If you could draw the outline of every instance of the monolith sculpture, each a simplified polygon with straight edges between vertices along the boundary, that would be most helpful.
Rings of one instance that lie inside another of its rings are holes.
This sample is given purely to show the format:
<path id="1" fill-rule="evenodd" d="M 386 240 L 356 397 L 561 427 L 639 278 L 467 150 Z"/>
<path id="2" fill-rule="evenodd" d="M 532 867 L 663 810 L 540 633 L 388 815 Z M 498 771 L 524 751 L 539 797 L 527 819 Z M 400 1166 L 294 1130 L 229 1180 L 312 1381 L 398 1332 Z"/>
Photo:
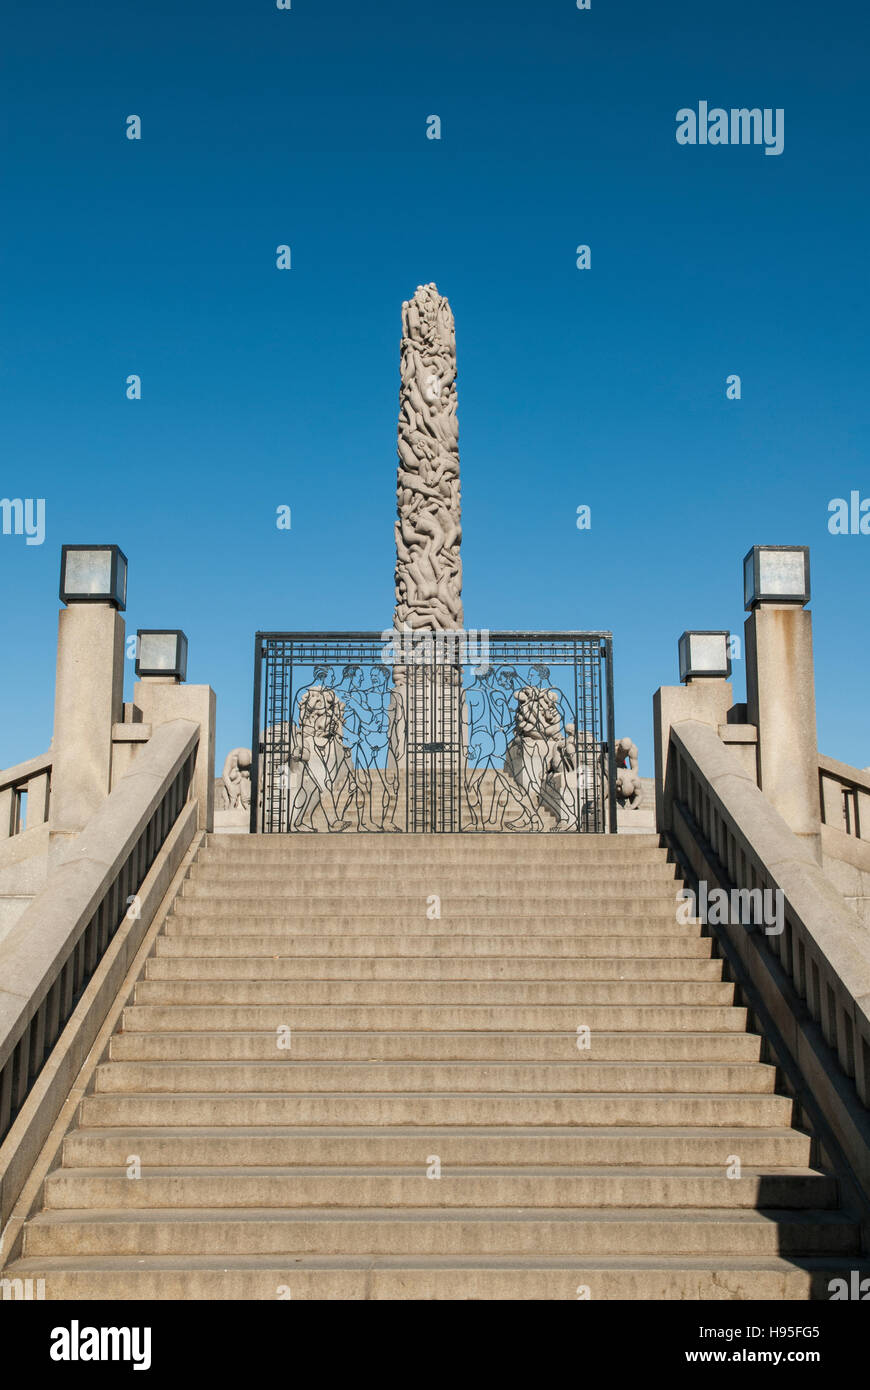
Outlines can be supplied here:
<path id="1" fill-rule="evenodd" d="M 397 544 L 395 630 L 434 631 L 463 628 L 460 497 L 456 379 L 456 348 L 454 318 L 448 302 L 433 283 L 418 287 L 412 299 L 403 303 L 402 318 L 400 409 L 399 414 L 396 540 Z"/>
<path id="2" fill-rule="evenodd" d="M 460 670 L 447 659 L 438 634 L 463 630 L 460 494 L 456 379 L 455 324 L 448 300 L 431 284 L 418 286 L 414 296 L 402 305 L 398 455 L 394 626 L 405 656 L 394 668 L 390 707 L 390 745 L 396 785 L 413 784 L 412 806 L 428 808 L 435 803 L 437 789 L 452 818 L 457 803 L 459 773 L 463 758 L 463 724 Z M 408 829 L 437 829 L 426 810 L 418 822 L 416 814 L 408 820 Z M 408 666 L 408 643 L 415 653 Z"/>

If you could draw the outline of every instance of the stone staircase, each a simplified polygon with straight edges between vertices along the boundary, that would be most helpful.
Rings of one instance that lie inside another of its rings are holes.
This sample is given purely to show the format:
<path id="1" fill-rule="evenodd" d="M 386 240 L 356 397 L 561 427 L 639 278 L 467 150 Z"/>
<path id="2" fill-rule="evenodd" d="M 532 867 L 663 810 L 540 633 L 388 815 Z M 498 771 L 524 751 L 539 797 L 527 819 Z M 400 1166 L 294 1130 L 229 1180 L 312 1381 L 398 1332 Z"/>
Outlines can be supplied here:
<path id="1" fill-rule="evenodd" d="M 43 1208 L 26 1225 L 23 1255 L 4 1275 L 45 1278 L 47 1298 L 574 1299 L 578 1298 L 827 1298 L 827 1280 L 862 1264 L 858 1219 L 844 1208 L 841 1182 L 812 1165 L 812 1138 L 792 1126 L 792 1101 L 778 1090 L 776 1073 L 699 925 L 676 923 L 674 872 L 654 836 L 410 836 L 348 834 L 281 837 L 213 836 L 201 851 L 64 1143 L 62 1162 L 46 1179 Z M 725 1176 L 738 1159 L 743 1176 Z"/>

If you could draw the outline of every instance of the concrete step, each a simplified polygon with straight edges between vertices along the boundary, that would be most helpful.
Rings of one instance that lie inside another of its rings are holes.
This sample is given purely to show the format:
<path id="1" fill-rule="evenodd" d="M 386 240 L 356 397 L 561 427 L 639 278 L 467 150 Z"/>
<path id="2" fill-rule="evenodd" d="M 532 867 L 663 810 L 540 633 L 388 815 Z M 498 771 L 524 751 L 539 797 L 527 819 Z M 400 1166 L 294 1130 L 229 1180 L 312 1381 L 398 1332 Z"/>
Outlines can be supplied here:
<path id="1" fill-rule="evenodd" d="M 709 1063 L 601 1062 L 588 1060 L 575 1049 L 574 1060 L 533 1064 L 513 1062 L 310 1062 L 293 1060 L 290 1052 L 270 1062 L 111 1061 L 96 1069 L 94 1090 L 97 1094 L 214 1092 L 219 1094 L 374 1093 L 549 1093 L 711 1093 L 773 1094 L 777 1069 L 761 1063 Z"/>
<path id="2" fill-rule="evenodd" d="M 475 860 L 482 862 L 515 862 L 519 858 L 531 865 L 539 863 L 666 861 L 667 855 L 656 834 L 617 835 L 545 833 L 476 834 L 469 832 L 425 835 L 352 832 L 336 834 L 316 834 L 210 835 L 196 862 L 210 863 L 221 861 L 242 862 L 255 861 L 313 863 L 336 860 L 364 865 L 392 861 L 422 864 Z"/>
<path id="3" fill-rule="evenodd" d="M 724 1165 L 715 1170 L 690 1168 L 545 1168 L 517 1165 L 509 1169 L 442 1165 L 440 1179 L 426 1176 L 431 1160 L 421 1160 L 415 1174 L 399 1168 L 307 1168 L 201 1167 L 196 1170 L 144 1167 L 139 1178 L 131 1181 L 123 1171 L 112 1174 L 93 1168 L 58 1168 L 46 1179 L 44 1199 L 46 1211 L 190 1209 L 331 1208 L 466 1208 L 631 1209 L 776 1210 L 831 1210 L 838 1202 L 837 1179 L 809 1169 L 790 1169 L 760 1173 L 744 1168 L 739 1179 L 728 1179 Z"/>
<path id="4" fill-rule="evenodd" d="M 632 1125 L 624 1127 L 471 1127 L 429 1128 L 349 1127 L 174 1127 L 73 1129 L 63 1142 L 64 1166 L 126 1169 L 129 1154 L 138 1152 L 144 1167 L 257 1166 L 411 1166 L 418 1170 L 432 1152 L 440 1155 L 443 1164 L 500 1166 L 508 1170 L 515 1165 L 591 1165 L 672 1167 L 678 1165 L 724 1169 L 738 1146 L 741 1162 L 749 1169 L 809 1167 L 811 1136 L 792 1128 L 673 1127 Z"/>
<path id="5" fill-rule="evenodd" d="M 573 981 L 722 982 L 723 964 L 719 959 L 683 958 L 679 956 L 551 958 L 534 953 L 509 957 L 453 955 L 445 958 L 395 957 L 354 957 L 288 956 L 278 953 L 268 956 L 218 956 L 152 957 L 145 962 L 144 979 L 154 981 L 253 981 L 346 982 L 386 981 L 407 983 L 432 982 L 443 985 L 453 981 L 482 982 L 498 981 L 529 982 Z"/>
<path id="6" fill-rule="evenodd" d="M 852 1268 L 863 1278 L 870 1276 L 870 1262 L 858 1257 L 802 1256 L 799 1263 L 772 1256 L 651 1256 L 547 1258 L 537 1253 L 524 1257 L 450 1257 L 294 1256 L 292 1265 L 273 1256 L 56 1256 L 18 1260 L 4 1273 L 17 1278 L 45 1278 L 45 1300 L 206 1301 L 273 1300 L 290 1296 L 293 1300 L 468 1301 L 576 1300 L 583 1289 L 596 1301 L 746 1300 L 783 1301 L 829 1300 L 833 1278 L 849 1279 Z"/>
<path id="7" fill-rule="evenodd" d="M 209 1125 L 354 1126 L 391 1125 L 594 1125 L 772 1127 L 791 1124 L 794 1105 L 789 1097 L 775 1094 L 641 1094 L 633 1092 L 610 1094 L 429 1093 L 295 1093 L 291 1094 L 141 1093 L 88 1094 L 80 1102 L 79 1123 L 87 1127 Z"/>
<path id="8" fill-rule="evenodd" d="M 136 1004 L 123 1009 L 122 1027 L 125 1032 L 147 1032 L 156 1030 L 206 1032 L 218 1031 L 249 1032 L 253 1024 L 274 1034 L 279 1027 L 370 1034 L 381 1031 L 539 1031 L 575 1034 L 579 1025 L 597 1030 L 645 1035 L 662 1032 L 744 1033 L 747 1026 L 747 1009 L 731 1005 L 702 1005 L 573 1004 L 568 1005 L 440 1004 L 434 1013 L 430 1005 L 344 1004 L 339 1012 L 330 1004 L 309 1005 L 295 1004 L 290 1015 L 285 1004 L 259 1005 L 255 1016 L 249 1004 Z"/>
<path id="9" fill-rule="evenodd" d="M 346 836 L 264 837 L 256 844 L 244 836 L 221 837 L 221 844 L 199 849 L 195 865 L 207 871 L 235 866 L 243 869 L 261 865 L 275 869 L 286 867 L 311 874 L 321 865 L 344 865 L 363 875 L 406 870 L 427 872 L 434 868 L 451 868 L 460 872 L 472 865 L 487 870 L 501 865 L 514 870 L 519 861 L 539 875 L 584 867 L 597 872 L 607 868 L 619 872 L 642 866 L 674 866 L 674 857 L 647 834 L 632 833 L 615 837 L 555 834 L 523 838 L 467 835 L 428 837 L 366 835 L 350 842 Z M 312 853 L 301 852 L 311 847 Z"/>
<path id="10" fill-rule="evenodd" d="M 349 980 L 235 979 L 218 980 L 198 979 L 144 979 L 135 984 L 135 1004 L 282 1004 L 288 1007 L 321 1004 L 334 1006 L 358 1004 L 425 1005 L 437 1009 L 446 1004 L 573 1004 L 577 1010 L 593 1004 L 630 1005 L 725 1005 L 733 1002 L 734 986 L 729 982 L 629 979 L 592 981 L 462 980 Z"/>
<path id="11" fill-rule="evenodd" d="M 412 1033 L 307 1032 L 293 1029 L 288 1050 L 294 1062 L 373 1061 L 564 1062 L 578 1057 L 577 1033 L 498 1033 L 444 1032 Z M 589 1039 L 591 1046 L 580 1054 L 586 1066 L 591 1062 L 638 1062 L 757 1063 L 761 1055 L 761 1037 L 746 1033 L 596 1033 Z M 278 1032 L 166 1032 L 114 1034 L 109 1043 L 109 1056 L 114 1061 L 192 1062 L 201 1061 L 269 1062 L 276 1060 Z"/>
<path id="12" fill-rule="evenodd" d="M 519 884 L 529 882 L 542 886 L 552 884 L 554 877 L 574 883 L 589 879 L 605 881 L 609 885 L 615 877 L 650 880 L 667 885 L 676 883 L 676 864 L 663 851 L 650 855 L 643 851 L 635 857 L 618 856 L 605 860 L 580 857 L 570 853 L 557 860 L 551 857 L 527 860 L 521 854 L 506 855 L 498 859 L 475 854 L 451 863 L 446 858 L 415 856 L 396 860 L 397 874 L 393 877 L 390 863 L 374 862 L 365 854 L 352 861 L 346 857 L 301 856 L 295 861 L 286 858 L 255 861 L 244 858 L 210 857 L 201 852 L 192 871 L 195 876 L 229 883 L 240 877 L 252 882 L 261 874 L 265 881 L 280 881 L 290 876 L 297 880 L 316 882 L 346 880 L 349 861 L 355 864 L 354 882 L 378 885 L 400 881 L 424 882 L 431 873 L 443 874 L 446 881 L 471 889 L 481 875 L 495 882 L 502 881 Z"/>
<path id="13" fill-rule="evenodd" d="M 361 962 L 376 958 L 432 959 L 443 965 L 446 959 L 466 957 L 489 958 L 504 962 L 520 957 L 563 959 L 610 957 L 642 959 L 649 963 L 660 957 L 697 960 L 712 959 L 712 938 L 692 935 L 657 935 L 654 940 L 649 936 L 616 934 L 544 936 L 519 935 L 483 936 L 452 934 L 396 934 L 339 936 L 297 935 L 291 931 L 257 935 L 220 935 L 199 931 L 179 931 L 177 922 L 173 934 L 159 936 L 156 943 L 157 959 L 315 957 L 322 967 L 330 958 L 349 958 Z"/>
<path id="14" fill-rule="evenodd" d="M 701 923 L 679 924 L 670 910 L 620 915 L 582 914 L 556 919 L 545 916 L 451 916 L 430 920 L 418 912 L 411 918 L 390 913 L 362 918 L 347 915 L 324 917 L 313 914 L 262 914 L 254 906 L 214 907 L 192 900 L 178 900 L 166 924 L 166 936 L 281 935 L 314 941 L 336 936 L 346 937 L 414 934 L 432 928 L 433 935 L 468 936 L 484 940 L 506 936 L 520 938 L 557 935 L 568 938 L 589 936 L 682 937 L 686 942 L 701 938 Z"/>
<path id="15" fill-rule="evenodd" d="M 52 1255 L 258 1254 L 450 1255 L 532 1255 L 547 1250 L 549 1257 L 655 1255 L 666 1249 L 673 1255 L 859 1254 L 859 1231 L 854 1223 L 835 1212 L 677 1209 L 664 1212 L 635 1209 L 592 1210 L 539 1208 L 532 1211 L 482 1208 L 331 1209 L 172 1208 L 128 1212 L 99 1209 L 41 1212 L 24 1228 L 24 1258 Z"/>
<path id="16" fill-rule="evenodd" d="M 818 1148 L 808 1134 L 792 1128 L 794 1101 L 776 1090 L 777 1074 L 759 1035 L 747 1033 L 747 1015 L 699 923 L 678 921 L 675 870 L 655 835 L 349 835 L 209 836 L 148 960 L 44 1187 L 44 1207 L 25 1227 L 24 1256 L 3 1275 L 46 1278 L 46 1298 L 279 1298 L 289 1285 L 293 1298 L 576 1298 L 579 1285 L 598 1298 L 830 1297 L 827 1283 L 860 1262 L 860 1226 L 841 1206 L 841 1182 L 813 1165 Z M 441 918 L 427 917 L 431 894 L 441 899 Z M 126 1175 L 133 1154 L 143 1165 L 138 1180 Z M 441 1179 L 426 1175 L 437 1154 Z"/>
<path id="17" fill-rule="evenodd" d="M 505 882 L 518 885 L 530 880 L 537 888 L 565 883 L 582 885 L 587 880 L 611 887 L 621 883 L 649 882 L 675 892 L 678 883 L 675 863 L 665 852 L 641 850 L 637 853 L 591 857 L 579 855 L 529 858 L 517 853 L 496 858 L 473 853 L 424 857 L 333 854 L 329 855 L 225 857 L 214 861 L 200 852 L 188 877 L 230 884 L 237 878 L 250 881 L 262 873 L 268 882 L 280 885 L 300 879 L 318 884 L 331 882 L 340 886 L 346 883 L 369 882 L 377 889 L 409 883 L 427 883 L 433 876 L 470 890 L 482 879 L 489 883 Z M 637 837 L 626 837 L 624 844 L 633 842 Z"/>
<path id="18" fill-rule="evenodd" d="M 388 912 L 392 917 L 427 920 L 427 893 L 414 894 L 385 890 L 382 894 L 359 893 L 354 886 L 338 893 L 325 884 L 324 891 L 301 894 L 290 885 L 282 892 L 275 884 L 252 895 L 215 890 L 211 884 L 189 882 L 176 907 L 191 904 L 233 907 L 246 913 L 249 902 L 264 915 L 314 915 L 321 918 L 346 915 L 351 911 L 362 920 Z M 550 893 L 545 896 L 523 891 L 451 895 L 441 900 L 441 916 L 458 915 L 499 919 L 507 909 L 515 916 L 526 914 L 556 918 L 571 917 L 586 912 L 592 915 L 624 915 L 666 912 L 675 920 L 676 914 L 675 895 L 650 890 L 634 891 L 620 884 L 608 890 Z"/>
<path id="19" fill-rule="evenodd" d="M 394 895 L 399 887 L 404 894 L 424 896 L 441 891 L 454 897 L 493 892 L 506 897 L 517 891 L 529 896 L 564 891 L 606 894 L 614 889 L 668 893 L 673 899 L 680 884 L 676 881 L 674 866 L 663 862 L 611 869 L 604 866 L 562 865 L 554 872 L 524 872 L 523 865 L 515 861 L 510 865 L 496 866 L 473 864 L 452 871 L 436 867 L 426 870 L 409 865 L 395 876 L 386 870 L 375 873 L 362 868 L 352 876 L 353 891 L 380 897 Z M 207 887 L 234 895 L 257 895 L 262 891 L 281 894 L 288 888 L 299 894 L 346 890 L 350 880 L 346 866 L 339 862 L 297 870 L 280 865 L 238 866 L 201 866 L 197 863 L 183 885 L 185 894 Z"/>

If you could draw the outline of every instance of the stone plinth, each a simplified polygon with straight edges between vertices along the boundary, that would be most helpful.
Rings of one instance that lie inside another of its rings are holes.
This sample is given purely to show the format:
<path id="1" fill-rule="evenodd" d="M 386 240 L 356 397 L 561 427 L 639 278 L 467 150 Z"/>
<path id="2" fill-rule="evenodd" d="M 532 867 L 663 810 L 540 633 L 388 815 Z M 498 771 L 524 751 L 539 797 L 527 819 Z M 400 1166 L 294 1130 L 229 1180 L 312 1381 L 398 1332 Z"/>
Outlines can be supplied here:
<path id="1" fill-rule="evenodd" d="M 732 683 L 718 677 L 693 680 L 683 686 L 658 688 L 653 697 L 654 716 L 656 810 L 656 825 L 660 834 L 670 828 L 670 808 L 672 793 L 669 779 L 670 727 L 681 720 L 694 720 L 710 726 L 718 731 L 719 726 L 726 723 L 728 712 L 733 703 Z"/>
<path id="2" fill-rule="evenodd" d="M 197 828 L 211 831 L 214 827 L 214 778 L 216 699 L 214 690 L 210 686 L 180 684 L 160 678 L 142 678 L 134 687 L 134 704 L 141 712 L 143 722 L 151 725 L 154 730 L 160 725 L 175 719 L 189 719 L 199 724 L 201 730 L 191 794 L 197 798 L 199 805 Z"/>

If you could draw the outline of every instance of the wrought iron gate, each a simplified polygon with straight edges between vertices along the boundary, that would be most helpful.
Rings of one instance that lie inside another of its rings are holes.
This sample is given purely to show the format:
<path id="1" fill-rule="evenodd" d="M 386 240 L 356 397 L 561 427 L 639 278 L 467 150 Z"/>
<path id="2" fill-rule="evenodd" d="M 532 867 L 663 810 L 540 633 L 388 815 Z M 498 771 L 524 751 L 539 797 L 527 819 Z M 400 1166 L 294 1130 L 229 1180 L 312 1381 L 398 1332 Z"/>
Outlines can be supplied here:
<path id="1" fill-rule="evenodd" d="M 251 784 L 251 831 L 269 833 L 362 832 L 600 832 L 616 830 L 616 786 L 614 764 L 612 642 L 610 633 L 260 633 L 256 634 Z"/>

